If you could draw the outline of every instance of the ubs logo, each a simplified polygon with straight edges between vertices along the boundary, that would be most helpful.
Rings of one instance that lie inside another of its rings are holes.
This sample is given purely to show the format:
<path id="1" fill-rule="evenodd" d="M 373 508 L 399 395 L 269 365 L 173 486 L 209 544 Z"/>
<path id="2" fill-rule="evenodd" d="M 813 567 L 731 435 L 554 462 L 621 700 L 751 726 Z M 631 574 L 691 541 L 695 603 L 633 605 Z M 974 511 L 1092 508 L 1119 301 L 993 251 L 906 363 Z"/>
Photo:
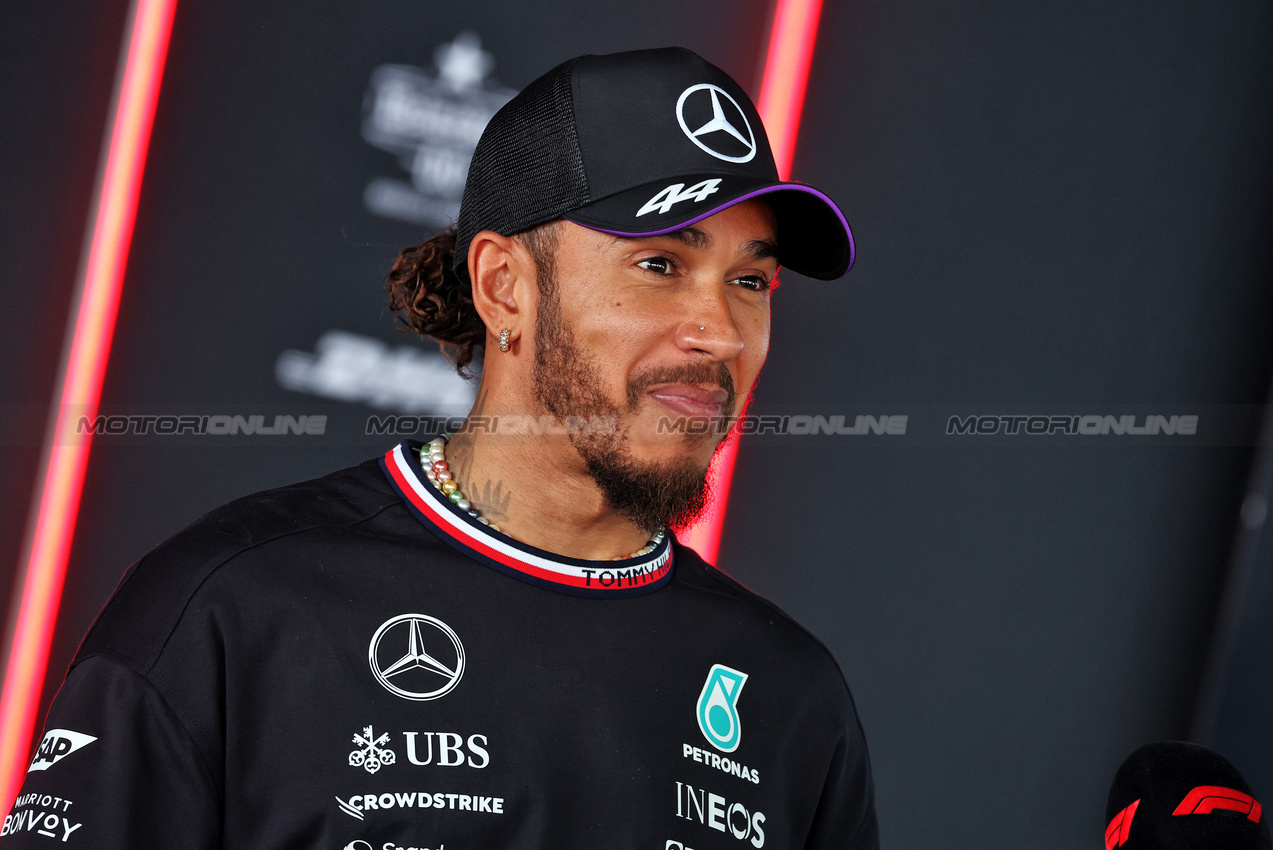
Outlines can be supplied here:
<path id="1" fill-rule="evenodd" d="M 431 616 L 415 613 L 398 615 L 386 621 L 377 629 L 370 642 L 368 657 L 370 667 L 376 680 L 388 691 L 400 697 L 415 701 L 426 701 L 440 698 L 454 689 L 462 677 L 465 669 L 465 652 L 458 635 L 445 623 Z"/>

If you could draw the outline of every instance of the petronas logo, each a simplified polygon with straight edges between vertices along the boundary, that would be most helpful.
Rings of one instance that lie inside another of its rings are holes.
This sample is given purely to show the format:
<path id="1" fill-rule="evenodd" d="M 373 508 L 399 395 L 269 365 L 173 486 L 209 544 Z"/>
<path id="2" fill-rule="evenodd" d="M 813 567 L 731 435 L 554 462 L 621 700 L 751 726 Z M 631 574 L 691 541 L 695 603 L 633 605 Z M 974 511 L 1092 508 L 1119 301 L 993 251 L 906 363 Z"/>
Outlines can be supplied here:
<path id="1" fill-rule="evenodd" d="M 697 704 L 697 718 L 700 729 L 710 744 L 722 752 L 733 752 L 739 746 L 741 731 L 736 704 L 749 674 L 716 663 L 711 669 L 704 685 Z"/>

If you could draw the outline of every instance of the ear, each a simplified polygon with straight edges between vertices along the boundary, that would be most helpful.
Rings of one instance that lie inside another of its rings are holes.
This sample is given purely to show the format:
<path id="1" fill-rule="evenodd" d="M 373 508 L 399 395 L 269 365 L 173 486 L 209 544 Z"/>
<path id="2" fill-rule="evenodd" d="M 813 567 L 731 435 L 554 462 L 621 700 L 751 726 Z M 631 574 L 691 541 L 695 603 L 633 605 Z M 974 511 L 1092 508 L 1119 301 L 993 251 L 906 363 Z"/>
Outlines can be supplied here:
<path id="1" fill-rule="evenodd" d="M 517 239 L 489 231 L 481 231 L 473 237 L 468 250 L 467 265 L 472 287 L 474 306 L 487 329 L 487 351 L 491 348 L 501 331 L 508 328 L 510 342 L 518 339 L 528 322 L 533 321 L 536 287 L 536 271 L 533 259 L 525 247 Z"/>

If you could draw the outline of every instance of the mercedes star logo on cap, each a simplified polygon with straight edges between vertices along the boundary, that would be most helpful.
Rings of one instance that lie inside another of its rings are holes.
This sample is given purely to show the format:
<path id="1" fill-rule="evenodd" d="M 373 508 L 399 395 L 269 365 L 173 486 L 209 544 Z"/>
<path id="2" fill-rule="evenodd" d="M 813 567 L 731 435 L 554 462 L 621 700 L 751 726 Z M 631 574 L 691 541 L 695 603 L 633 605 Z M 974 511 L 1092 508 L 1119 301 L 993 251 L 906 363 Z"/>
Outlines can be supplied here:
<path id="1" fill-rule="evenodd" d="M 677 116 L 680 126 L 688 138 L 701 149 L 718 159 L 740 163 L 749 162 L 756 154 L 756 141 L 751 127 L 742 109 L 730 94 L 714 84 L 704 83 L 685 88 L 677 101 Z M 695 113 L 703 110 L 710 98 L 710 118 L 695 129 L 691 129 L 685 115 L 687 104 L 692 104 Z M 727 115 L 722 98 L 732 107 Z M 739 125 L 746 130 L 746 135 L 739 129 Z M 737 153 L 740 144 L 743 152 Z M 725 151 L 735 150 L 732 154 Z"/>

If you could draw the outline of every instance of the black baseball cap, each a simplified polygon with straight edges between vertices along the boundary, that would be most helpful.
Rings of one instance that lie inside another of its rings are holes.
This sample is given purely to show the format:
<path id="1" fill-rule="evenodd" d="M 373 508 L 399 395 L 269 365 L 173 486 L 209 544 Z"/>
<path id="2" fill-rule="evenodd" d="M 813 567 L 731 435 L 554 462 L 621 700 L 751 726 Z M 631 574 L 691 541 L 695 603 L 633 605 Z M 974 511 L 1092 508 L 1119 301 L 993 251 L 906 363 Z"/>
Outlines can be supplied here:
<path id="1" fill-rule="evenodd" d="M 480 139 L 470 165 L 459 217 L 454 266 L 465 275 L 468 248 L 474 235 L 483 229 L 509 235 L 562 218 L 589 228 L 621 236 L 655 236 L 689 226 L 741 201 L 762 196 L 773 207 L 777 224 L 778 260 L 783 266 L 809 277 L 830 280 L 841 276 L 854 264 L 854 240 L 844 215 L 830 197 L 808 185 L 780 181 L 762 121 L 750 98 L 731 77 L 690 50 L 676 47 L 577 57 L 561 64 L 526 87 L 490 120 Z"/>

